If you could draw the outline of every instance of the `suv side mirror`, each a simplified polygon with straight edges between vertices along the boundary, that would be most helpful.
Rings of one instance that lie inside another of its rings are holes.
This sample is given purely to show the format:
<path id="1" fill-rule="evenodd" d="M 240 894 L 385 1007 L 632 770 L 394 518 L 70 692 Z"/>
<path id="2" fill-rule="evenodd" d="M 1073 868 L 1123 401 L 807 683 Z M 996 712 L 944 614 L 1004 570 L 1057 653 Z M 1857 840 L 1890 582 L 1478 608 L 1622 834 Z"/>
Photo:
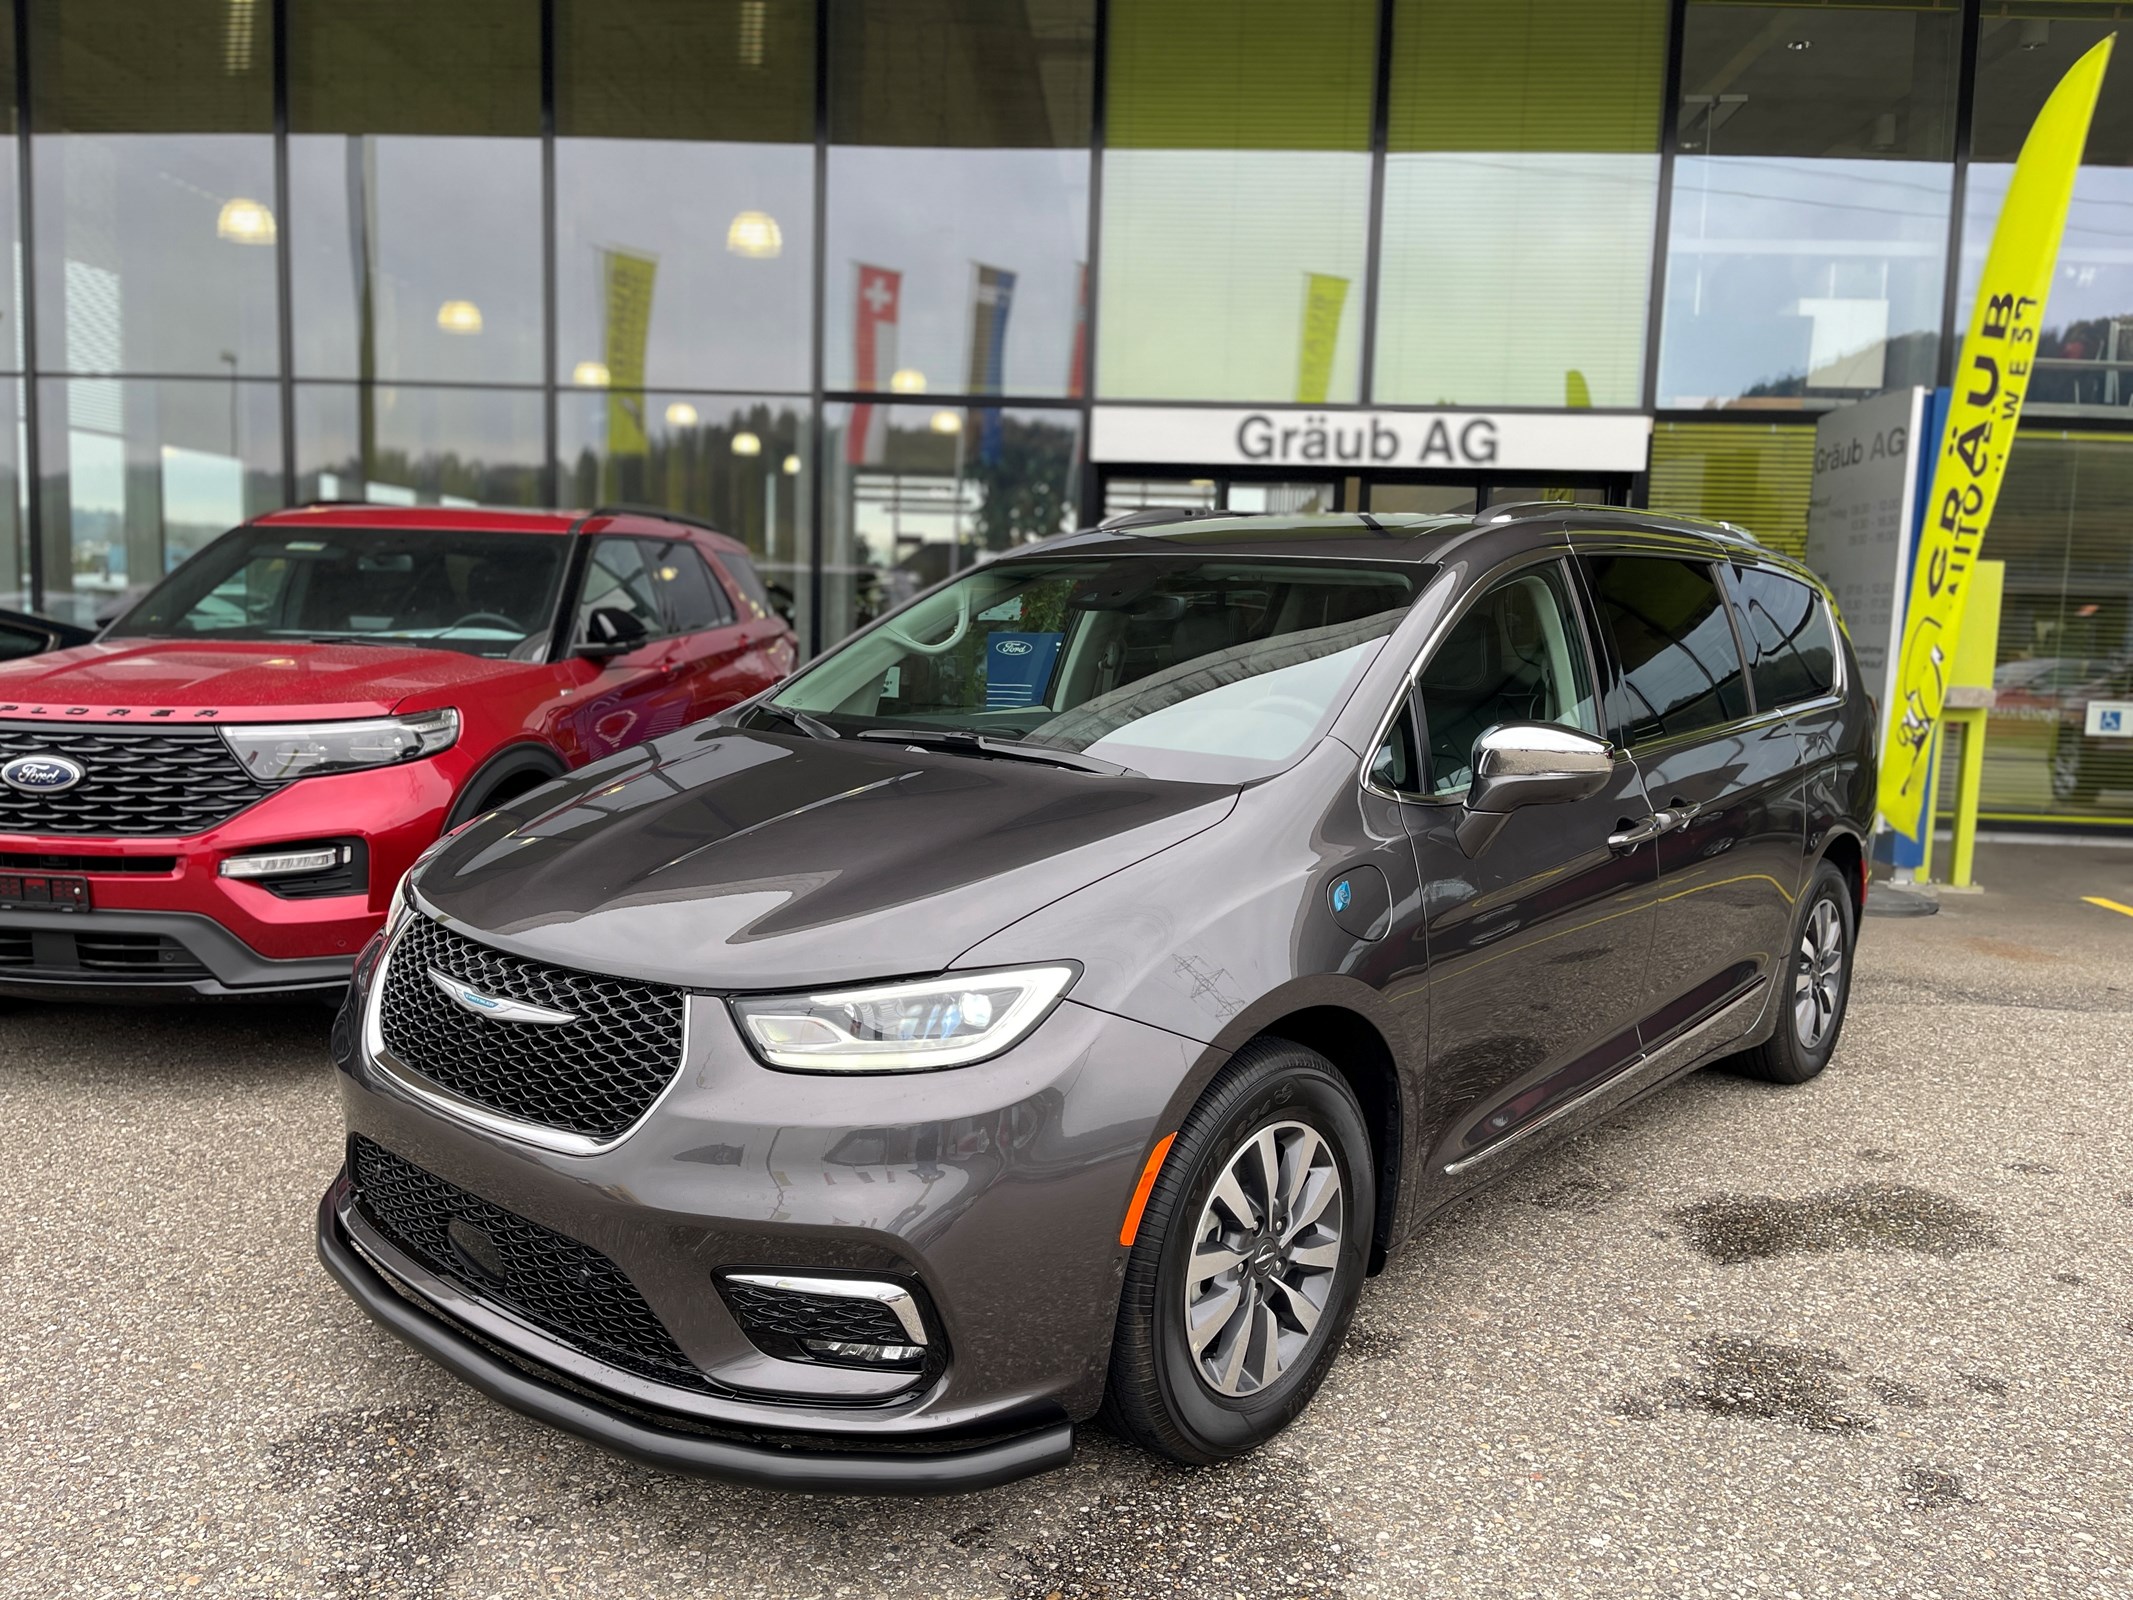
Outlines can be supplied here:
<path id="1" fill-rule="evenodd" d="M 763 586 L 771 604 L 772 611 L 790 626 L 795 626 L 796 598 L 792 590 L 784 584 L 767 582 Z"/>
<path id="2" fill-rule="evenodd" d="M 1484 851 L 1513 811 L 1528 805 L 1562 803 L 1588 798 L 1602 790 L 1612 774 L 1613 750 L 1607 740 L 1557 724 L 1517 722 L 1491 726 L 1476 739 L 1471 762 L 1473 775 L 1456 833 L 1461 847 L 1471 859 Z"/>
<path id="3" fill-rule="evenodd" d="M 618 607 L 594 607 L 587 618 L 584 637 L 575 647 L 573 653 L 579 657 L 595 660 L 606 660 L 626 654 L 640 647 L 650 639 L 651 633 L 636 616 Z"/>

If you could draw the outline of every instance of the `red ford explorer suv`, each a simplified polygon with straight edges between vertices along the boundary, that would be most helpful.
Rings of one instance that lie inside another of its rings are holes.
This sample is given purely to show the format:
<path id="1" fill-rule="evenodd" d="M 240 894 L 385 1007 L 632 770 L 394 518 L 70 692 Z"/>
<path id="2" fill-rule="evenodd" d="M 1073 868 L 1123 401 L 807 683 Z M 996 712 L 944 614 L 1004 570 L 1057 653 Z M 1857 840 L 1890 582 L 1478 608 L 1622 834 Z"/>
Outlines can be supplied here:
<path id="1" fill-rule="evenodd" d="M 184 563 L 94 642 L 0 665 L 0 995 L 62 998 L 338 992 L 406 868 L 442 832 L 569 770 L 727 707 L 781 680 L 795 663 L 795 640 L 737 542 L 697 525 L 652 512 L 558 513 L 336 505 L 278 512 L 235 529 Z"/>

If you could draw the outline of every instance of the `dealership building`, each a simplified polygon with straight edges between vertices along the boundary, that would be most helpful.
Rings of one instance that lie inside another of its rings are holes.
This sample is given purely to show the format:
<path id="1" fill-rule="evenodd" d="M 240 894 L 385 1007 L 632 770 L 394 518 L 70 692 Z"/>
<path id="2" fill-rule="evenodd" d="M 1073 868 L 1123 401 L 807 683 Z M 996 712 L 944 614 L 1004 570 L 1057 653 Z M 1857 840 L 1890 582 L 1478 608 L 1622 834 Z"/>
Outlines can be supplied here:
<path id="1" fill-rule="evenodd" d="M 959 565 L 1110 512 L 1151 503 L 1285 510 L 1462 511 L 1532 497 L 1603 500 L 1736 520 L 1783 549 L 1804 547 L 1818 414 L 1887 389 L 1946 382 L 2016 150 L 2052 84 L 2133 5 L 2057 0 L 725 0 L 11 0 L 0 29 L 12 115 L 0 215 L 16 265 L 0 445 L 0 603 L 93 619 L 246 515 L 301 501 L 669 506 L 740 536 L 797 598 L 802 635 L 817 648 Z M 2124 688 L 2133 645 L 2133 60 L 2122 55 L 2107 83 L 2076 191 L 2035 382 L 1985 552 L 2008 563 L 1984 809 L 2000 819 L 2133 823 L 2133 746 L 2079 787 L 2054 780 L 2066 708 Z"/>

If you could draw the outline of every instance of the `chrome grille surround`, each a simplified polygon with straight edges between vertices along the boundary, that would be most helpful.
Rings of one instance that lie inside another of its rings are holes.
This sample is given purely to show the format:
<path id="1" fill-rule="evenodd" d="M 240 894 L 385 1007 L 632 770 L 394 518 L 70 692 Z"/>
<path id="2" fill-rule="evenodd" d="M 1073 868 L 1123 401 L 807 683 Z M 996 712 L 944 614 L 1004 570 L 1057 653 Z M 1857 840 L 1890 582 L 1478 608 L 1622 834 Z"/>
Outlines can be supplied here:
<path id="1" fill-rule="evenodd" d="M 678 1078 L 687 1047 L 688 992 L 669 986 L 581 971 L 522 958 L 482 944 L 418 909 L 406 918 L 379 965 L 365 1017 L 365 1051 L 373 1065 L 405 1092 L 447 1115 L 495 1133 L 568 1154 L 591 1155 L 612 1148 L 642 1123 Z M 440 973 L 482 993 L 572 1015 L 565 1024 L 504 1022 L 470 1012 L 448 998 L 431 974 Z"/>

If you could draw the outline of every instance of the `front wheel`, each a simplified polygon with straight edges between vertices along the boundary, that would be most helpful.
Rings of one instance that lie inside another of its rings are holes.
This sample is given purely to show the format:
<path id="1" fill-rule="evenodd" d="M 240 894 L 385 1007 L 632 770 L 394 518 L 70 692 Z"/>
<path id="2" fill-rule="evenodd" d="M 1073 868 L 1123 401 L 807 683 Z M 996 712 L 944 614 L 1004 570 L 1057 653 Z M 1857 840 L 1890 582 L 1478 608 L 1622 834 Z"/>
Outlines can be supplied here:
<path id="1" fill-rule="evenodd" d="M 1768 1041 L 1733 1058 L 1733 1064 L 1749 1075 L 1784 1084 L 1802 1084 L 1822 1072 L 1834 1050 L 1846 1015 L 1856 928 L 1854 907 L 1845 875 L 1826 860 L 1817 866 L 1795 927 L 1789 970 L 1782 966 L 1776 974 L 1780 1015 L 1775 1031 Z"/>
<path id="2" fill-rule="evenodd" d="M 1165 1160 L 1128 1260 L 1103 1416 L 1111 1429 L 1155 1454 L 1186 1464 L 1207 1464 L 1251 1450 L 1283 1429 L 1311 1399 L 1341 1346 L 1365 1274 L 1376 1205 L 1370 1138 L 1354 1094 L 1323 1056 L 1288 1041 L 1267 1038 L 1247 1045 L 1227 1064 L 1186 1119 Z"/>

